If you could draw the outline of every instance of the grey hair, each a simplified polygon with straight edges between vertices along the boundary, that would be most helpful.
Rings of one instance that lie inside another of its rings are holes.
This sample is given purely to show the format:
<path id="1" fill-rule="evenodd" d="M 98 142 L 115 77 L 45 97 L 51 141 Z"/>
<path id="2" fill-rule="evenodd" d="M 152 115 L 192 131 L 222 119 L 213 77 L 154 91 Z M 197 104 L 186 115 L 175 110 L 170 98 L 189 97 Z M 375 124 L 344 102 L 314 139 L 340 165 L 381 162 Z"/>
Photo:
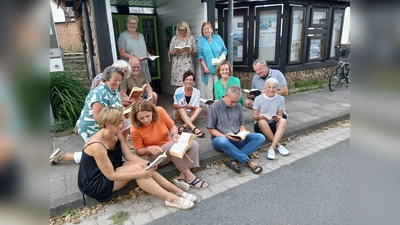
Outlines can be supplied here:
<path id="1" fill-rule="evenodd" d="M 279 88 L 279 82 L 276 78 L 270 77 L 272 78 L 269 78 L 265 81 L 264 86 L 265 90 L 267 86 L 267 85 L 271 84 L 277 86 L 275 87 Z"/>
<path id="2" fill-rule="evenodd" d="M 226 88 L 225 94 L 226 96 L 230 96 L 234 95 L 239 96 L 239 99 L 242 95 L 242 92 L 240 87 L 238 86 L 232 85 L 234 86 L 230 86 Z"/>
<path id="3" fill-rule="evenodd" d="M 128 15 L 127 19 L 126 20 L 127 23 L 132 20 L 136 20 L 136 22 L 139 22 L 139 20 L 138 16 L 134 15 Z"/>
<path id="4" fill-rule="evenodd" d="M 265 60 L 261 59 L 256 59 L 253 63 L 253 67 L 258 63 L 260 63 L 260 65 L 268 67 L 267 66 L 267 64 Z"/>
<path id="5" fill-rule="evenodd" d="M 126 61 L 121 59 L 119 60 L 118 60 L 112 64 L 112 66 L 122 68 L 120 69 L 128 68 L 128 70 L 126 74 L 124 75 L 127 77 L 129 77 L 132 71 L 130 64 Z"/>
<path id="6" fill-rule="evenodd" d="M 124 73 L 122 69 L 118 67 L 112 66 L 108 66 L 110 67 L 106 67 L 103 72 L 101 79 L 102 82 L 108 81 L 110 80 L 113 73 L 117 73 L 121 75 L 121 79 L 122 78 L 124 77 Z"/>

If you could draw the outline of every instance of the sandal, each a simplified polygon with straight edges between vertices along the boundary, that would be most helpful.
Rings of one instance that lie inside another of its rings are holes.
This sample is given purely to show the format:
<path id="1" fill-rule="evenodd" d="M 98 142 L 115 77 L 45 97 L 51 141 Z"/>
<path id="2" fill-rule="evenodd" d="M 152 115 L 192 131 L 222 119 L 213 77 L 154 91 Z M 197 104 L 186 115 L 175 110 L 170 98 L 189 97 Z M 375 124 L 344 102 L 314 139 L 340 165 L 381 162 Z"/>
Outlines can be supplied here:
<path id="1" fill-rule="evenodd" d="M 50 159 L 50 165 L 52 165 L 56 163 L 58 163 L 58 162 L 61 156 L 62 157 L 65 153 L 63 151 L 58 148 L 51 154 Z"/>
<path id="2" fill-rule="evenodd" d="M 178 128 L 178 133 L 180 134 L 186 130 L 187 128 L 188 127 L 183 125 Z"/>
<path id="3" fill-rule="evenodd" d="M 239 162 L 236 160 L 230 159 L 232 160 L 225 161 L 225 165 L 229 168 L 233 170 L 233 171 L 237 173 L 241 173 L 241 169 L 239 167 Z"/>
<path id="4" fill-rule="evenodd" d="M 196 177 L 191 183 L 187 183 L 189 184 L 189 186 L 199 189 L 204 189 L 208 187 L 208 184 L 208 183 L 200 179 L 199 179 Z M 199 184 L 197 183 L 200 183 L 200 186 L 199 187 L 195 185 Z M 207 184 L 207 186 L 205 186 L 203 187 L 204 184 Z"/>
<path id="5" fill-rule="evenodd" d="M 258 174 L 262 172 L 263 170 L 263 168 L 261 166 L 257 165 L 253 167 L 250 166 L 251 162 L 255 162 L 251 159 L 247 162 L 247 164 L 250 168 L 251 172 L 255 173 L 253 174 Z"/>
<path id="6" fill-rule="evenodd" d="M 203 138 L 205 135 L 201 130 L 196 127 L 191 131 L 196 135 L 198 136 L 196 137 Z M 196 129 L 200 131 L 196 133 L 195 131 Z"/>

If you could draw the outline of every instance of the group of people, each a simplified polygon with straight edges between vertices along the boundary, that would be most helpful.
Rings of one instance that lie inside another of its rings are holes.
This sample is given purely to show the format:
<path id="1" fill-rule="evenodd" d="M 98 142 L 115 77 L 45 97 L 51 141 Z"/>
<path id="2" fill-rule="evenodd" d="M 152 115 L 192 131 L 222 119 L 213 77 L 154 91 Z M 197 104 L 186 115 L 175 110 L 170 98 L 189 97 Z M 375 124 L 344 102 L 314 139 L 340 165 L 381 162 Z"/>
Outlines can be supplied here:
<path id="1" fill-rule="evenodd" d="M 261 173 L 263 168 L 248 156 L 259 148 L 267 137 L 272 143 L 267 154 L 268 159 L 275 159 L 275 150 L 284 155 L 289 155 L 289 151 L 279 143 L 286 129 L 287 119 L 284 96 L 288 94 L 285 78 L 281 72 L 269 68 L 264 60 L 256 60 L 253 65 L 255 73 L 251 87 L 261 90 L 262 94 L 258 96 L 247 95 L 247 99 L 243 100 L 240 80 L 233 76 L 233 69 L 228 61 L 223 61 L 217 65 L 212 65 L 211 58 L 225 57 L 227 50 L 220 36 L 213 34 L 212 25 L 208 22 L 202 23 L 202 34 L 197 43 L 190 33 L 190 28 L 186 22 L 180 22 L 177 27 L 177 34 L 171 41 L 169 53 L 173 58 L 172 63 L 171 84 L 177 87 L 173 97 L 173 119 L 169 116 L 165 109 L 157 105 L 158 94 L 153 92 L 146 69 L 147 65 L 141 56 L 149 55 L 146 49 L 139 49 L 140 42 L 144 40 L 143 36 L 136 31 L 138 18 L 134 16 L 127 16 L 127 31 L 121 34 L 118 44 L 120 55 L 124 60 L 119 60 L 93 79 L 91 90 L 86 97 L 85 103 L 77 123 L 77 131 L 85 142 L 83 150 L 73 153 L 65 153 L 57 148 L 50 156 L 50 164 L 60 161 L 74 161 L 80 164 L 78 175 L 78 187 L 84 194 L 101 202 L 108 200 L 113 192 L 121 188 L 134 179 L 143 190 L 164 199 L 166 206 L 182 209 L 191 209 L 198 197 L 187 193 L 190 187 L 201 189 L 208 188 L 209 184 L 194 175 L 192 169 L 199 168 L 199 143 L 194 140 L 182 158 L 171 156 L 169 150 L 173 144 L 177 142 L 181 134 L 188 128 L 199 138 L 205 137 L 205 133 L 194 125 L 202 111 L 200 104 L 200 92 L 195 86 L 195 75 L 192 71 L 192 56 L 199 55 L 202 73 L 202 80 L 207 86 L 207 96 L 216 101 L 209 106 L 207 128 L 211 137 L 211 144 L 218 151 L 223 151 L 232 158 L 224 163 L 235 172 L 240 173 L 239 163 L 247 165 L 253 173 Z M 167 158 L 158 166 L 163 166 L 172 162 L 179 171 L 179 176 L 171 183 L 156 171 L 157 167 L 146 170 L 147 165 L 166 151 Z M 250 133 L 242 141 L 231 136 L 245 130 L 242 106 L 253 109 L 254 129 L 255 133 Z M 133 87 L 141 87 L 147 83 L 143 98 L 133 100 L 128 97 Z M 129 132 L 132 140 L 134 152 L 127 142 Z M 278 115 L 270 120 L 263 115 Z M 175 121 L 184 123 L 179 127 L 175 126 Z M 176 46 L 187 47 L 177 51 Z M 123 113 L 126 107 L 130 107 L 130 111 Z"/>

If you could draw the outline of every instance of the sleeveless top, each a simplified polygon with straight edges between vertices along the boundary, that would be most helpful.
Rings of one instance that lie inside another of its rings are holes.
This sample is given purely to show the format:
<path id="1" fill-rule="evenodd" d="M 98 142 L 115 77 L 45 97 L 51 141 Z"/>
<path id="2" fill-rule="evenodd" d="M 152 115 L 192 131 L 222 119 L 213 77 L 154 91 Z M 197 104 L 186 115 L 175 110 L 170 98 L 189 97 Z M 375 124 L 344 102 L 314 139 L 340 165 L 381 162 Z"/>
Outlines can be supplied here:
<path id="1" fill-rule="evenodd" d="M 108 156 L 113 166 L 114 170 L 119 167 L 123 165 L 122 156 L 122 150 L 121 145 L 118 139 L 115 149 L 107 149 L 106 147 L 103 143 L 96 141 L 88 144 L 82 151 L 82 157 L 78 173 L 78 187 L 80 191 L 89 197 L 96 199 L 99 202 L 103 202 L 109 200 L 111 196 L 114 184 L 114 181 L 109 180 L 101 171 L 98 166 L 93 156 L 91 156 L 85 153 L 84 149 L 90 145 L 97 143 L 102 144 L 107 150 Z"/>

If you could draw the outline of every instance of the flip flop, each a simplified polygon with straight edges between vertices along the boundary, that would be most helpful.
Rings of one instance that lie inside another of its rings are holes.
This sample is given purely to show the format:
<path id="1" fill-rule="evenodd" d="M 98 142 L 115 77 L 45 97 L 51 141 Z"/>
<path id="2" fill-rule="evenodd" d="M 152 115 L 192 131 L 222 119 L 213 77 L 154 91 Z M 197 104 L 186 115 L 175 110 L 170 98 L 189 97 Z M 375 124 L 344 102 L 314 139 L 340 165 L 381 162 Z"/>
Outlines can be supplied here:
<path id="1" fill-rule="evenodd" d="M 241 170 L 238 165 L 239 165 L 237 160 L 227 160 L 229 161 L 225 161 L 225 165 L 229 168 L 233 170 L 233 171 L 237 173 L 241 173 Z M 233 164 L 233 162 L 236 162 L 236 165 Z"/>

